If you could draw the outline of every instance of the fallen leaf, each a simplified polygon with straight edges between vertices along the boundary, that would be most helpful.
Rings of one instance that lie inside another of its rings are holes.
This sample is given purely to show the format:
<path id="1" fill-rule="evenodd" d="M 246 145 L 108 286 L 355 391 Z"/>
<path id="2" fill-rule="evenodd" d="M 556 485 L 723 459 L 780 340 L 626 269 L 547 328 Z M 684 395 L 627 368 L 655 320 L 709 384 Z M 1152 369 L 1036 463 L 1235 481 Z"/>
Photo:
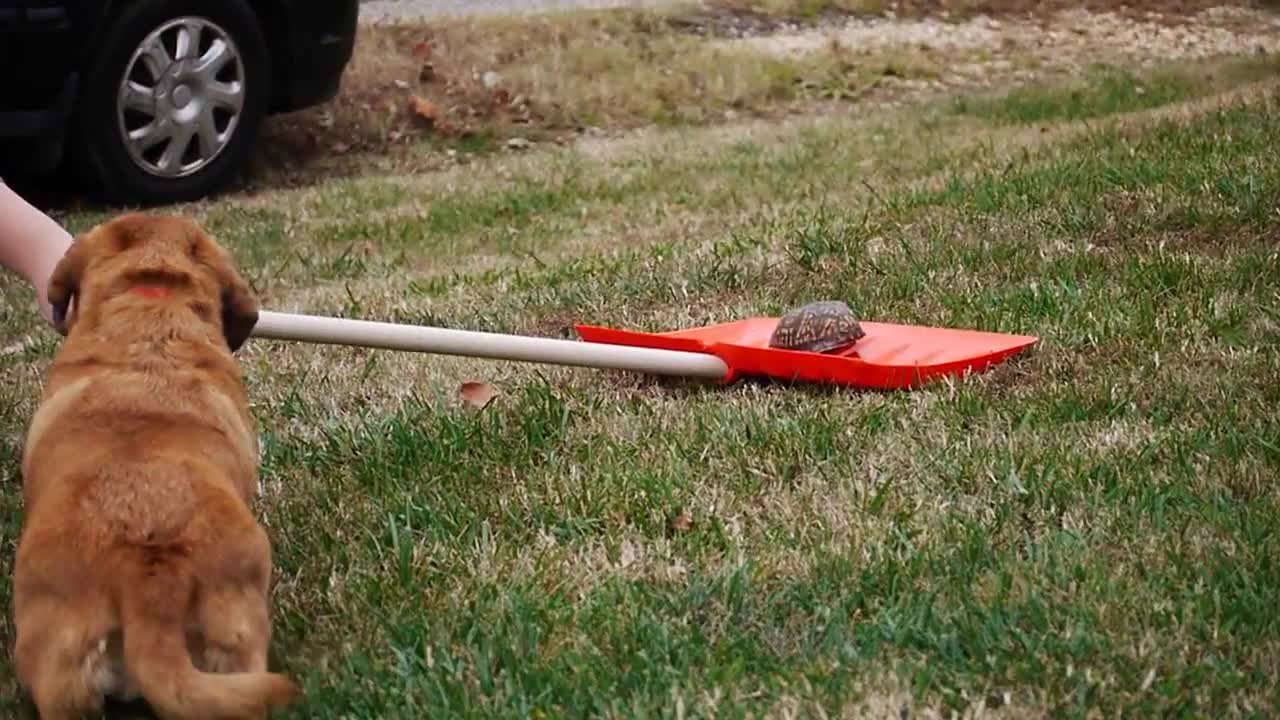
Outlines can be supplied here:
<path id="1" fill-rule="evenodd" d="M 426 123 L 429 127 L 434 126 L 439 119 L 439 112 L 435 105 L 429 101 L 416 95 L 410 97 L 409 108 L 412 115 L 418 119 Z"/>
<path id="2" fill-rule="evenodd" d="M 670 529 L 676 532 L 685 532 L 693 528 L 693 520 L 691 515 L 687 510 L 683 510 L 670 521 Z"/>
<path id="3" fill-rule="evenodd" d="M 497 390 L 488 384 L 479 382 L 465 382 L 461 385 L 459 393 L 462 400 L 466 405 L 478 409 L 483 409 L 499 394 Z"/>

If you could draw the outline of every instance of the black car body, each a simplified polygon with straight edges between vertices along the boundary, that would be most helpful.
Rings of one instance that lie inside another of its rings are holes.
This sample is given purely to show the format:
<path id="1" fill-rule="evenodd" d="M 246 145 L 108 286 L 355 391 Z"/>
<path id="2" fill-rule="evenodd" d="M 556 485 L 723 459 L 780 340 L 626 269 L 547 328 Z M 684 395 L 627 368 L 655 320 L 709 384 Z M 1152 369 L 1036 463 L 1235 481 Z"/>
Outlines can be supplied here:
<path id="1" fill-rule="evenodd" d="M 0 0 L 0 153 L 36 172 L 52 169 L 63 158 L 85 166 L 111 198 L 129 202 L 168 202 L 196 198 L 222 187 L 243 167 L 263 116 L 317 105 L 335 96 L 354 49 L 359 0 Z M 156 144 L 163 133 L 196 146 L 196 155 L 208 149 L 207 163 L 144 161 L 146 125 L 169 127 L 151 134 Z M 236 55 L 231 73 L 208 63 L 202 76 L 200 63 L 206 56 L 227 64 L 226 55 Z M 167 46 L 169 51 L 152 54 L 144 47 Z M 204 126 L 190 119 L 199 114 Z M 193 124 L 184 131 L 183 117 Z"/>

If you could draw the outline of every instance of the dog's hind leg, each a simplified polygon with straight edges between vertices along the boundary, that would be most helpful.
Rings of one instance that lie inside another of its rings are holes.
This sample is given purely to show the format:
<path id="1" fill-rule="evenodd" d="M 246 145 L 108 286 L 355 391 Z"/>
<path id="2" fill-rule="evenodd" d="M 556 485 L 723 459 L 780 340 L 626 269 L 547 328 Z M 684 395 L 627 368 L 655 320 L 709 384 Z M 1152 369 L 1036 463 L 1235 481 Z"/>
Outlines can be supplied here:
<path id="1" fill-rule="evenodd" d="M 99 633 L 99 640 L 93 641 L 94 632 L 79 621 L 79 609 L 65 606 L 52 599 L 26 600 L 17 622 L 19 630 L 15 650 L 16 670 L 19 681 L 28 690 L 42 720 L 76 720 L 102 711 L 104 689 L 116 681 L 109 656 L 105 633 Z"/>
<path id="2" fill-rule="evenodd" d="M 269 612 L 264 599 L 257 588 L 232 586 L 207 592 L 200 599 L 197 612 L 203 640 L 203 653 L 196 663 L 205 671 L 213 673 L 261 673 L 267 671 L 267 655 L 270 632 Z M 253 716 L 254 720 L 266 720 L 268 713 L 265 707 L 260 713 Z"/>
<path id="3" fill-rule="evenodd" d="M 234 672 L 264 672 L 266 668 L 270 631 L 269 612 L 263 596 L 256 589 L 231 587 L 208 592 L 199 600 L 198 619 L 203 637 L 204 656 L 199 664 L 209 672 L 221 673 Z"/>
<path id="4" fill-rule="evenodd" d="M 266 535 L 260 528 L 247 529 L 236 538 L 240 548 L 228 548 L 226 553 L 214 566 L 202 568 L 205 581 L 201 582 L 195 608 L 195 618 L 202 636 L 202 656 L 196 660 L 198 666 L 211 673 L 263 673 L 267 671 L 269 645 L 271 638 L 270 608 L 268 599 L 270 575 L 270 551 Z"/>
<path id="5" fill-rule="evenodd" d="M 215 562 L 200 568 L 201 581 L 195 609 L 196 619 L 204 638 L 206 667 L 209 672 L 262 672 L 266 670 L 267 652 L 271 630 L 268 598 L 271 568 L 269 541 L 264 531 L 257 527 L 245 527 L 232 534 L 234 539 Z"/>

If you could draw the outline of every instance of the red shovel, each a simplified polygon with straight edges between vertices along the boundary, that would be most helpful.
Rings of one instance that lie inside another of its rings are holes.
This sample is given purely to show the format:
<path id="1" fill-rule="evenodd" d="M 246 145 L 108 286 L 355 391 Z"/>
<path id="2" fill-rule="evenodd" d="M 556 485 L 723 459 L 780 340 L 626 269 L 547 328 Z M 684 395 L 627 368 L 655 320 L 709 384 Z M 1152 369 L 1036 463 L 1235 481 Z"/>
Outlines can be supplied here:
<path id="1" fill-rule="evenodd" d="M 770 348 L 767 344 L 779 318 L 759 318 L 665 333 L 647 333 L 583 325 L 575 326 L 583 341 L 543 338 L 263 311 L 253 333 L 253 337 L 575 366 L 717 380 L 726 383 L 748 376 L 883 389 L 909 388 L 938 377 L 980 372 L 1037 342 L 1035 337 L 963 330 L 868 322 L 860 323 L 866 335 L 851 348 L 836 355 Z"/>

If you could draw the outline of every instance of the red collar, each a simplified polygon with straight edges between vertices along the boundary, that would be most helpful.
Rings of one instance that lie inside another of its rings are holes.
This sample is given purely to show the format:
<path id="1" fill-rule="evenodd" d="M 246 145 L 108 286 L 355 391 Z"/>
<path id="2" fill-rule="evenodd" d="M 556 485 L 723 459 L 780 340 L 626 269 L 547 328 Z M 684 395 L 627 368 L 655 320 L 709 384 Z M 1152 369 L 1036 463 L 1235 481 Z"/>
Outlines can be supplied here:
<path id="1" fill-rule="evenodd" d="M 130 288 L 130 292 L 151 298 L 162 298 L 167 296 L 171 290 L 167 287 L 158 285 L 138 285 Z"/>

